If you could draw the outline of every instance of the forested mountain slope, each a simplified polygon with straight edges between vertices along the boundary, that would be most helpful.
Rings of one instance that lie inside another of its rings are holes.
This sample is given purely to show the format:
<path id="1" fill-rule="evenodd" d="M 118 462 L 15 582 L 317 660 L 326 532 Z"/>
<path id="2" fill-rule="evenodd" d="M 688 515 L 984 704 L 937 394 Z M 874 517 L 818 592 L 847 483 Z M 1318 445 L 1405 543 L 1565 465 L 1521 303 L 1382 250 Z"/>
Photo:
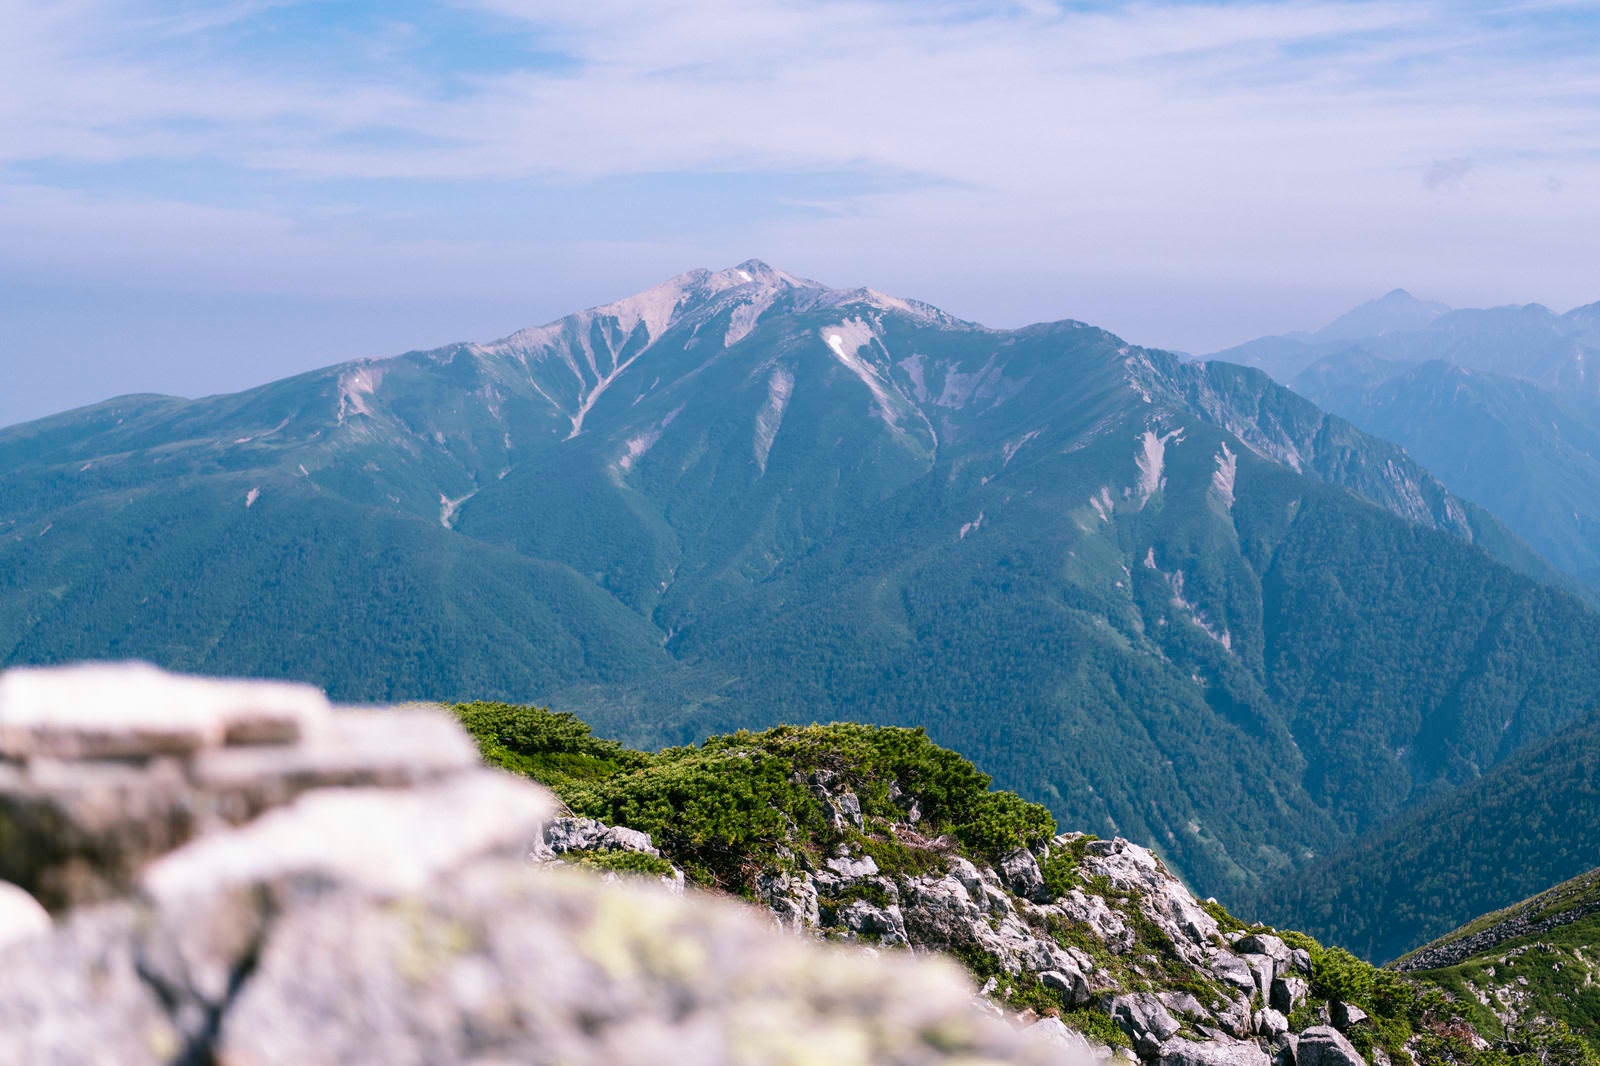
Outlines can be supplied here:
<path id="1" fill-rule="evenodd" d="M 1319 405 L 1400 446 L 1458 493 L 1485 506 L 1554 564 L 1593 588 L 1600 588 L 1600 401 L 1579 389 L 1550 390 L 1524 380 L 1469 370 L 1441 361 L 1418 364 L 1390 361 L 1355 352 L 1325 358 L 1294 379 L 1293 388 Z"/>
<path id="2" fill-rule="evenodd" d="M 1397 968 L 1423 974 L 1472 1011 L 1476 1023 L 1483 1031 L 1536 1032 L 1553 1024 L 1565 1025 L 1600 1052 L 1600 938 L 1600 870 L 1592 870 L 1510 907 L 1485 915 L 1397 961 Z"/>
<path id="3" fill-rule="evenodd" d="M 131 655 L 190 670 L 305 677 L 348 699 L 503 697 L 579 708 L 604 731 L 648 745 L 801 717 L 922 725 L 1073 825 L 1153 843 L 1204 892 L 1236 887 L 1345 842 L 1573 721 L 1600 700 L 1599 620 L 1572 597 L 1528 577 L 1552 571 L 1489 515 L 1454 496 L 1406 455 L 1248 369 L 1188 363 L 1072 321 L 997 332 L 870 290 L 832 290 L 752 261 L 722 272 L 693 271 L 645 293 L 500 340 L 330 368 L 237 395 L 192 401 L 135 397 L 0 432 L 0 658 L 7 663 Z"/>
<path id="4" fill-rule="evenodd" d="M 1483 914 L 1512 904 L 1593 867 L 1600 856 L 1600 718 L 1593 716 L 1525 749 L 1461 789 L 1420 806 L 1377 834 L 1326 858 L 1318 878 L 1290 876 L 1270 880 L 1241 899 L 1241 910 L 1272 921 L 1292 924 L 1318 935 L 1337 935 L 1340 943 L 1375 961 L 1389 960 Z"/>

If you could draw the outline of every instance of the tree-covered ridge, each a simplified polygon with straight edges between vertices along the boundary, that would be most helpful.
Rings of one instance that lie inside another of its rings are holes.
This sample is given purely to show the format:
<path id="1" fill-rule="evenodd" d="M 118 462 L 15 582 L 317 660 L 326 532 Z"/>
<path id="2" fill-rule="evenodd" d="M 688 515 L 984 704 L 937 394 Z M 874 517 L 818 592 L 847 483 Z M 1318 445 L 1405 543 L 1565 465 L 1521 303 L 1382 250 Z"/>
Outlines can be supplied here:
<path id="1" fill-rule="evenodd" d="M 596 736 L 574 715 L 499 703 L 471 703 L 455 707 L 489 763 L 538 779 L 554 788 L 575 814 L 649 833 L 663 855 L 703 885 L 752 897 L 775 874 L 815 868 L 844 855 L 866 856 L 885 875 L 947 872 L 960 859 L 992 868 L 1029 852 L 1042 857 L 1037 900 L 1093 897 L 1129 926 L 1129 944 L 1107 944 L 1099 927 L 1046 913 L 1044 928 L 1059 945 L 1088 955 L 1111 990 L 1088 1002 L 1032 972 L 1009 969 L 1002 959 L 970 942 L 936 945 L 962 962 L 990 994 L 1013 1009 L 1060 1017 L 1071 1027 L 1115 1046 L 1132 1047 L 1115 994 L 1172 993 L 1221 1010 L 1231 990 L 1152 918 L 1141 892 L 1091 874 L 1094 837 L 1059 835 L 1047 809 L 990 787 L 990 778 L 967 760 L 933 743 L 922 730 L 843 724 L 780 727 L 715 736 L 700 744 L 645 754 Z M 1301 954 L 1306 977 L 1285 1026 L 1296 1033 L 1338 1015 L 1367 1019 L 1348 1025 L 1350 1042 L 1368 1061 L 1429 1066 L 1544 1066 L 1600 1062 L 1554 1028 L 1520 1044 L 1476 1039 L 1471 1016 L 1438 983 L 1379 968 L 1303 934 L 1245 925 L 1215 902 L 1207 902 L 1218 947 L 1257 941 Z M 823 914 L 861 902 L 886 904 L 884 879 L 872 879 L 822 900 Z M 642 860 L 584 853 L 576 861 L 655 875 L 661 870 Z M 1205 1041 L 1205 1027 L 1185 1020 L 1181 1033 Z M 847 927 L 834 927 L 854 940 L 875 937 Z"/>
<path id="2" fill-rule="evenodd" d="M 933 744 L 922 729 L 880 728 L 856 724 L 793 726 L 715 736 L 702 743 L 646 754 L 594 736 L 575 715 L 498 703 L 470 703 L 456 709 L 490 763 L 533 777 L 553 788 L 575 813 L 645 832 L 694 879 L 705 885 L 746 894 L 756 871 L 788 865 L 801 850 L 819 864 L 843 842 L 859 843 L 882 864 L 934 866 L 953 853 L 993 863 L 1004 853 L 1042 843 L 1056 832 L 1047 808 L 990 787 L 990 778 L 958 754 Z M 863 822 L 860 830 L 833 817 L 806 781 L 819 774 L 858 797 Z M 915 809 L 919 835 L 911 842 L 896 838 L 888 827 L 907 822 Z"/>
<path id="3" fill-rule="evenodd" d="M 1245 896 L 1249 911 L 1272 921 L 1296 924 L 1323 936 L 1336 936 L 1366 958 L 1392 959 L 1483 915 L 1495 912 L 1591 869 L 1600 857 L 1600 718 L 1591 717 L 1516 755 L 1455 792 L 1444 794 L 1353 846 L 1325 857 L 1318 877 L 1287 876 L 1271 879 Z"/>
<path id="4" fill-rule="evenodd" d="M 1512 1034 L 1565 1025 L 1600 1052 L 1600 869 L 1595 869 L 1513 906 L 1483 916 L 1397 961 L 1398 968 L 1423 974 L 1427 980 L 1451 991 L 1469 1010 L 1480 1030 Z"/>

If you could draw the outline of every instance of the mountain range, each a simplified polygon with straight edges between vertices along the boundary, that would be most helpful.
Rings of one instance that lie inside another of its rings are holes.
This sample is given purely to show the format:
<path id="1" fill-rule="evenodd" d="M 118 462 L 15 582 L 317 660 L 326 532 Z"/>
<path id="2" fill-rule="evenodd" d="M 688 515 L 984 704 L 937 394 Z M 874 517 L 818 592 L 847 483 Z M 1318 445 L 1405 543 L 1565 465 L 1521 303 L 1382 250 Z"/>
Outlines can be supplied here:
<path id="1" fill-rule="evenodd" d="M 1539 305 L 1453 311 L 1397 290 L 1344 315 L 1319 331 L 1259 339 L 1211 357 L 1258 366 L 1323 408 L 1399 445 L 1459 495 L 1482 505 L 1591 595 L 1600 587 L 1600 374 L 1600 305 L 1590 305 L 1559 315 Z"/>
<path id="2" fill-rule="evenodd" d="M 1245 366 L 1184 360 L 1072 320 L 997 331 L 870 289 L 836 290 L 751 260 L 724 271 L 691 271 L 644 293 L 494 341 L 345 364 L 234 395 L 193 400 L 139 395 L 0 431 L 0 664 L 136 657 L 184 670 L 310 679 L 341 699 L 511 699 L 579 710 L 604 733 L 648 747 L 780 722 L 848 720 L 920 725 L 1074 827 L 1153 844 L 1203 893 L 1293 880 L 1311 858 L 1357 844 L 1580 721 L 1600 699 L 1600 619 L 1513 530 L 1392 445 Z M 1344 331 L 1391 319 L 1362 313 Z"/>

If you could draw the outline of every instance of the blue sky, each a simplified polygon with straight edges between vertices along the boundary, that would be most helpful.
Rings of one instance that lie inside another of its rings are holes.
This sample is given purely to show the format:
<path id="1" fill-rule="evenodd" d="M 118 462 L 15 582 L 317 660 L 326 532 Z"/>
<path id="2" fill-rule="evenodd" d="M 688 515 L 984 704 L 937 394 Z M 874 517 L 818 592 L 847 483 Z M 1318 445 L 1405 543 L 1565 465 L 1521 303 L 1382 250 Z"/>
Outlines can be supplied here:
<path id="1" fill-rule="evenodd" d="M 1600 5 L 1543 0 L 1492 2 L 964 2 L 960 0 L 704 0 L 694 3 L 296 0 L 0 0 L 0 424 L 133 390 L 193 394 L 232 389 L 346 358 L 494 336 L 633 291 L 693 265 L 722 266 L 753 256 L 836 285 L 869 284 L 999 326 L 1069 316 L 1102 324 L 1136 341 L 1204 352 L 1260 333 L 1319 324 L 1353 302 L 1398 286 L 1458 305 L 1540 301 L 1561 309 L 1600 298 Z"/>

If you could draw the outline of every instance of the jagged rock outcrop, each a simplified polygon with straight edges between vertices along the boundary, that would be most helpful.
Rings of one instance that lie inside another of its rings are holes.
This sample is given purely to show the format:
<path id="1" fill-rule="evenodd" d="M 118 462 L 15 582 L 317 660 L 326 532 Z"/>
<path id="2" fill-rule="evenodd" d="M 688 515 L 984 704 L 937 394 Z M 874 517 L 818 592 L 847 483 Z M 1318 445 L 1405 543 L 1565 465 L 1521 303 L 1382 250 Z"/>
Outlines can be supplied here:
<path id="1" fill-rule="evenodd" d="M 130 717 L 128 736 L 119 735 L 113 668 L 31 675 L 22 686 L 0 681 L 7 790 L 0 794 L 10 865 L 33 887 L 54 893 L 54 931 L 33 911 L 32 929 L 0 946 L 0 1062 L 135 1066 L 216 1062 L 232 1066 L 529 1062 L 626 1066 L 672 1060 L 705 1064 L 1068 1064 L 1082 1062 L 1083 1045 L 1049 1027 L 1028 1031 L 977 1008 L 969 979 L 947 961 L 826 947 L 776 932 L 753 908 L 698 893 L 676 896 L 642 880 L 610 885 L 576 872 L 541 869 L 527 855 L 608 842 L 628 851 L 654 847 L 623 830 L 556 820 L 554 800 L 541 786 L 467 762 L 445 767 L 464 742 L 448 718 L 423 712 L 351 712 L 314 708 L 292 729 L 235 733 L 201 710 L 234 697 L 220 685 L 201 698 L 181 680 L 128 673 L 154 697 L 165 686 L 198 709 L 180 731 L 167 719 Z M 357 743 L 370 715 L 412 738 Z M 41 851 L 45 809 L 72 828 L 61 844 Z M 103 700 L 90 730 L 74 714 L 82 692 Z M 248 703 L 264 706 L 289 694 L 258 687 Z M 9 737 L 80 738 L 32 748 Z M 872 878 L 858 861 L 828 877 Z M 9 914 L 20 890 L 0 896 Z"/>
<path id="2" fill-rule="evenodd" d="M 480 764 L 475 747 L 450 720 L 430 709 L 347 710 L 334 714 L 323 694 L 307 686 L 209 680 L 171 675 L 140 664 L 80 666 L 56 670 L 11 670 L 0 678 L 0 880 L 18 884 L 52 911 L 127 894 L 143 865 L 195 838 L 238 825 L 311 789 L 339 786 L 406 787 L 457 774 Z"/>
<path id="3" fill-rule="evenodd" d="M 817 863 L 792 854 L 790 868 L 763 871 L 755 880 L 755 896 L 788 928 L 810 929 L 820 936 L 957 956 L 993 972 L 984 990 L 998 1001 L 1032 1013 L 1048 1000 L 1064 1011 L 1089 1009 L 1107 1016 L 1123 1035 L 1127 1048 L 1083 1040 L 1100 1059 L 1118 1055 L 1170 1066 L 1266 1066 L 1273 1061 L 1294 1062 L 1290 1016 L 1307 999 L 1311 956 L 1269 933 L 1224 935 L 1217 920 L 1150 851 L 1123 840 L 1099 840 L 1067 833 L 1034 850 L 1018 849 L 987 865 L 950 853 L 937 870 L 887 869 L 867 851 L 842 850 Z M 811 774 L 804 781 L 830 811 L 846 811 L 830 776 Z M 898 839 L 923 842 L 914 823 L 889 827 Z"/>
<path id="4" fill-rule="evenodd" d="M 1296 1066 L 1364 1066 L 1365 1060 L 1344 1035 L 1331 1026 L 1317 1026 L 1306 1030 L 1299 1038 L 1296 1062 Z"/>

